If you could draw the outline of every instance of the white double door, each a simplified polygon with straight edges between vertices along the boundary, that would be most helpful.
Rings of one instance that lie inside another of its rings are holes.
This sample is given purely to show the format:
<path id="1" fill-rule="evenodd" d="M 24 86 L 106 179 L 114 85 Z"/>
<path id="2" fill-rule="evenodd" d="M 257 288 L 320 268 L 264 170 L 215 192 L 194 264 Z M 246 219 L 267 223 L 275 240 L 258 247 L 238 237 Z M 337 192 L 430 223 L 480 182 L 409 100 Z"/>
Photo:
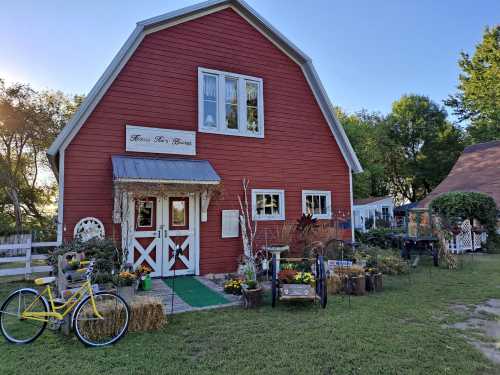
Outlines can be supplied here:
<path id="1" fill-rule="evenodd" d="M 164 197 L 155 196 L 144 198 L 134 199 L 130 218 L 133 222 L 133 231 L 130 239 L 132 244 L 129 248 L 129 261 L 136 268 L 143 264 L 151 268 L 153 277 L 168 276 L 177 275 L 199 274 L 199 243 L 198 239 L 199 221 L 199 195 L 194 193 L 175 194 Z"/>

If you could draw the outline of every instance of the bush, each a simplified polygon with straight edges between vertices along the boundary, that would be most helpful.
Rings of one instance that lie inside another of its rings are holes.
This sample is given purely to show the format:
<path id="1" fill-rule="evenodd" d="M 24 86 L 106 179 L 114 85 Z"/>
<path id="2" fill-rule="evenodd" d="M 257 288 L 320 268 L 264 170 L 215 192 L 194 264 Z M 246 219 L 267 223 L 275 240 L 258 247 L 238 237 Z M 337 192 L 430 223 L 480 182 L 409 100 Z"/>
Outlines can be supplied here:
<path id="1" fill-rule="evenodd" d="M 407 273 L 409 272 L 409 267 L 407 262 L 403 260 L 400 256 L 394 255 L 385 256 L 379 257 L 377 264 L 379 271 L 384 274 L 393 275 L 397 275 Z"/>
<path id="2" fill-rule="evenodd" d="M 110 239 L 94 239 L 86 242 L 82 242 L 78 240 L 74 240 L 66 243 L 49 253 L 48 262 L 54 269 L 57 273 L 57 264 L 59 255 L 63 255 L 69 252 L 84 253 L 86 259 L 95 259 L 94 270 L 94 274 L 100 273 L 109 274 L 120 269 L 123 263 L 122 252 L 116 247 L 114 242 Z"/>
<path id="3" fill-rule="evenodd" d="M 355 253 L 354 258 L 357 264 L 358 263 L 366 262 L 366 267 L 371 268 L 378 268 L 383 274 L 396 275 L 408 272 L 408 263 L 399 255 L 399 251 L 395 249 L 384 249 L 374 246 L 365 246 Z"/>
<path id="4" fill-rule="evenodd" d="M 431 211 L 439 216 L 445 225 L 456 225 L 467 219 L 474 219 L 486 227 L 490 236 L 495 234 L 497 222 L 497 209 L 496 204 L 493 198 L 485 194 L 476 192 L 450 192 L 439 196 L 432 201 L 430 207 Z"/>

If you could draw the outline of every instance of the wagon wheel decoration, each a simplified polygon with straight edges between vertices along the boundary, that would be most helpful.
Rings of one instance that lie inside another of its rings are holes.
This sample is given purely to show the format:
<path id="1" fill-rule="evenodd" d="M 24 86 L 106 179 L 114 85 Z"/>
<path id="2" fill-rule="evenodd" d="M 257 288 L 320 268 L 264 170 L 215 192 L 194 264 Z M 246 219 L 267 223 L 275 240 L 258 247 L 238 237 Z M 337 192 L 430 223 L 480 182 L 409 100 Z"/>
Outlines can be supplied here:
<path id="1" fill-rule="evenodd" d="M 75 225 L 74 232 L 74 238 L 79 240 L 83 242 L 86 242 L 94 238 L 103 239 L 105 234 L 104 226 L 102 222 L 98 219 L 93 217 L 87 217 L 82 219 Z"/>

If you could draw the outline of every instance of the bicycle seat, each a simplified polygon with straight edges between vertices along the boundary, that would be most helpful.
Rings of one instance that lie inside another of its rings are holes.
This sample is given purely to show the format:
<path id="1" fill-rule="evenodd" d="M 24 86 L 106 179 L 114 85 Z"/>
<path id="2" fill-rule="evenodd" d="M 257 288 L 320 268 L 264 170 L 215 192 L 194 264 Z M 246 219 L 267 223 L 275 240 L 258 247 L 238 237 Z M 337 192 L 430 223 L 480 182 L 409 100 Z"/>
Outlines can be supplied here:
<path id="1" fill-rule="evenodd" d="M 39 286 L 46 285 L 52 283 L 56 280 L 56 277 L 41 277 L 43 278 L 38 278 L 34 280 L 35 284 Z"/>

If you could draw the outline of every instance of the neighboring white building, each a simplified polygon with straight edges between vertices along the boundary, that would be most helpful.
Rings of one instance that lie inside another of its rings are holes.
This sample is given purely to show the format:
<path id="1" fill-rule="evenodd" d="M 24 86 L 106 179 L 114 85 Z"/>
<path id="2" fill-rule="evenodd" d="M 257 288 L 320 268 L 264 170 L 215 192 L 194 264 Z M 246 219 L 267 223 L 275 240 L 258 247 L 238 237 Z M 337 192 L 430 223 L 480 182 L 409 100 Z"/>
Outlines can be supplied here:
<path id="1" fill-rule="evenodd" d="M 390 196 L 386 196 L 384 197 L 373 197 L 361 199 L 355 199 L 353 203 L 354 229 L 365 232 L 372 228 L 376 228 L 377 219 L 381 219 L 392 225 L 394 217 L 394 199 Z"/>

